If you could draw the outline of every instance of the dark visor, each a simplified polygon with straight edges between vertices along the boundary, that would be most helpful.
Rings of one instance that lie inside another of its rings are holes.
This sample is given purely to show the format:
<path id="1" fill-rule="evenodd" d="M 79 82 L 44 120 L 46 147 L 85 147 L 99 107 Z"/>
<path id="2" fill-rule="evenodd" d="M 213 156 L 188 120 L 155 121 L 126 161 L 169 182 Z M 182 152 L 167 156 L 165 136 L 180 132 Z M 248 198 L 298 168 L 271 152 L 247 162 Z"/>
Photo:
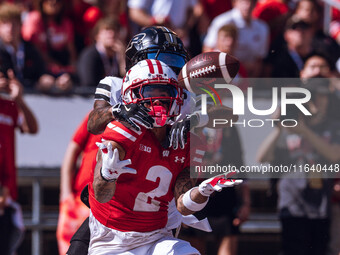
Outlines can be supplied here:
<path id="1" fill-rule="evenodd" d="M 175 87 L 170 85 L 156 84 L 152 84 L 154 85 L 147 85 L 142 87 L 140 92 L 144 99 L 145 98 L 156 98 L 167 97 L 171 97 L 175 98 L 177 95 L 177 91 Z"/>
<path id="2" fill-rule="evenodd" d="M 185 59 L 183 56 L 171 53 L 165 52 L 160 52 L 156 58 L 157 52 L 153 53 L 148 53 L 147 55 L 148 59 L 155 59 L 159 60 L 171 67 L 175 67 L 180 69 L 186 64 Z"/>

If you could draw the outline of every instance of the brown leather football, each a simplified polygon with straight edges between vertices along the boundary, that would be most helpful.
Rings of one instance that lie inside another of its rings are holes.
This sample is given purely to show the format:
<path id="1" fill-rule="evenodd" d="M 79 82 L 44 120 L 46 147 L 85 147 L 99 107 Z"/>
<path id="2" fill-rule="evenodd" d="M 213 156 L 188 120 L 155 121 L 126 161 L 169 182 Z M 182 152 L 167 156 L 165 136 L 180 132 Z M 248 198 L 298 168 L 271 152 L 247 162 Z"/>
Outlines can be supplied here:
<path id="1" fill-rule="evenodd" d="M 201 91 L 200 88 L 204 88 L 207 84 L 212 86 L 218 79 L 220 83 L 221 79 L 222 79 L 229 84 L 237 74 L 239 69 L 240 64 L 238 60 L 233 56 L 229 54 L 222 52 L 206 52 L 196 56 L 184 65 L 178 77 L 179 86 L 184 88 L 191 92 L 198 93 L 202 93 L 202 89 Z"/>

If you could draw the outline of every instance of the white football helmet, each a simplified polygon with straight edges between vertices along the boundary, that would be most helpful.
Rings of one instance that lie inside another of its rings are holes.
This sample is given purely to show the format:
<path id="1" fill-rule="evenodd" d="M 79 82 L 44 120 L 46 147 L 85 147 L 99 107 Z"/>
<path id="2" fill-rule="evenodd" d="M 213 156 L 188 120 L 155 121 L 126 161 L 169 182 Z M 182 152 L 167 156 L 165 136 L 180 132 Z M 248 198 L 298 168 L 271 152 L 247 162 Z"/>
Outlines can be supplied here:
<path id="1" fill-rule="evenodd" d="M 151 110 L 149 113 L 155 120 L 154 127 L 160 127 L 170 123 L 169 121 L 180 114 L 181 105 L 183 105 L 183 90 L 178 86 L 177 77 L 173 70 L 167 65 L 159 60 L 147 59 L 139 62 L 129 70 L 123 80 L 122 93 L 122 99 L 125 104 L 142 104 Z"/>

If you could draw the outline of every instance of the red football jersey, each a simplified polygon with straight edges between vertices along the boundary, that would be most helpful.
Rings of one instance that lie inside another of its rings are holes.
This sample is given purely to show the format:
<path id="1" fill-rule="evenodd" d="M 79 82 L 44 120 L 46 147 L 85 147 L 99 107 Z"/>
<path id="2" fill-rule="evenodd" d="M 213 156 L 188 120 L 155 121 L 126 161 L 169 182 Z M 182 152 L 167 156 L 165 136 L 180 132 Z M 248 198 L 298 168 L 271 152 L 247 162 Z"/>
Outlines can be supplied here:
<path id="1" fill-rule="evenodd" d="M 15 153 L 15 128 L 18 127 L 18 110 L 17 105 L 13 101 L 0 98 L 0 184 L 9 188 L 10 194 L 13 199 L 17 200 L 17 189 L 16 176 Z"/>
<path id="2" fill-rule="evenodd" d="M 74 135 L 72 140 L 79 145 L 82 150 L 82 157 L 81 164 L 77 173 L 73 181 L 73 185 L 72 185 L 75 196 L 79 196 L 84 187 L 91 181 L 92 183 L 93 177 L 93 171 L 96 164 L 96 156 L 98 149 L 96 142 L 101 142 L 101 135 L 94 135 L 88 132 L 87 130 L 88 114 L 77 129 Z"/>
<path id="3" fill-rule="evenodd" d="M 167 220 L 167 214 L 168 204 L 172 199 L 174 195 L 174 187 L 177 176 L 184 169 L 190 166 L 191 161 L 200 162 L 203 156 L 201 150 L 195 150 L 198 154 L 190 156 L 190 137 L 184 150 L 181 149 L 163 148 L 151 130 L 144 129 L 139 132 L 132 131 L 127 128 L 118 122 L 111 122 L 108 126 L 103 134 L 103 139 L 110 140 L 114 140 L 122 146 L 126 152 L 125 159 L 131 159 L 131 165 L 126 166 L 137 170 L 137 174 L 121 174 L 117 181 L 115 193 L 112 199 L 106 203 L 100 203 L 95 200 L 92 185 L 90 185 L 90 198 L 91 210 L 96 219 L 104 225 L 108 227 L 122 231 L 148 232 L 165 227 Z M 191 135 L 191 140 L 199 139 L 195 136 Z"/>

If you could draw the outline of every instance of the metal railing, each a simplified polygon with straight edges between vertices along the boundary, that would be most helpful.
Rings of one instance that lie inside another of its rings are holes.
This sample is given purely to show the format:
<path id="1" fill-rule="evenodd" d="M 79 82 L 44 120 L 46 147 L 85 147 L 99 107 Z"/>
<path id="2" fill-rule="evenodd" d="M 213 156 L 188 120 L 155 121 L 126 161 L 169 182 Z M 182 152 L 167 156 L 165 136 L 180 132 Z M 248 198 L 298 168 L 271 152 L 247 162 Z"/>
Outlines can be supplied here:
<path id="1" fill-rule="evenodd" d="M 18 168 L 18 184 L 21 186 L 32 186 L 32 212 L 28 213 L 24 212 L 24 220 L 25 228 L 32 231 L 32 255 L 38 255 L 42 254 L 42 230 L 55 230 L 57 226 L 58 216 L 58 211 L 54 213 L 47 214 L 42 212 L 42 190 L 44 186 L 59 186 L 60 174 L 60 170 L 59 166 L 54 168 Z"/>

